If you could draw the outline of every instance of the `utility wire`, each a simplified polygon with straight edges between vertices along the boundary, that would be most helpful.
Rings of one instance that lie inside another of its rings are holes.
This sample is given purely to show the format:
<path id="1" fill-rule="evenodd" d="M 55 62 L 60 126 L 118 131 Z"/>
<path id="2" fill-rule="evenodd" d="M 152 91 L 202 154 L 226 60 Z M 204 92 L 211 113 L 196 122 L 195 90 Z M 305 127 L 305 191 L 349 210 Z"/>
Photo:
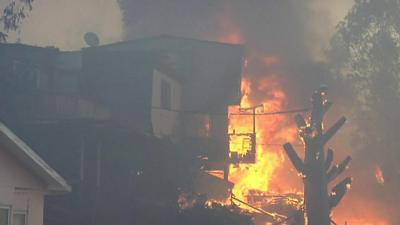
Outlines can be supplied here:
<path id="1" fill-rule="evenodd" d="M 152 106 L 154 107 L 150 107 L 154 110 L 163 110 L 167 111 L 174 112 L 189 114 L 198 114 L 213 115 L 228 116 L 232 115 L 233 116 L 249 116 L 254 115 L 251 113 L 226 113 L 208 112 L 202 111 L 188 110 L 168 109 Z M 310 110 L 310 108 L 300 108 L 302 109 L 297 109 L 281 111 L 270 112 L 258 113 L 255 114 L 257 116 L 279 115 L 280 114 L 289 114 L 303 112 L 309 112 Z"/>
<path id="2" fill-rule="evenodd" d="M 260 146 L 282 146 L 286 143 L 258 143 L 255 145 Z M 240 145 L 244 143 L 236 142 L 229 142 L 229 144 Z M 304 147 L 304 145 L 298 144 L 292 144 L 292 146 L 300 147 Z"/>
<path id="3" fill-rule="evenodd" d="M 254 115 L 258 116 L 276 115 L 281 114 L 288 114 L 302 112 L 307 112 L 311 110 L 310 108 L 303 108 L 301 109 L 297 109 L 282 111 L 269 112 L 261 113 L 257 113 Z M 228 115 L 235 115 L 233 116 L 239 115 L 237 116 L 248 115 L 253 115 L 252 113 L 231 113 Z"/>

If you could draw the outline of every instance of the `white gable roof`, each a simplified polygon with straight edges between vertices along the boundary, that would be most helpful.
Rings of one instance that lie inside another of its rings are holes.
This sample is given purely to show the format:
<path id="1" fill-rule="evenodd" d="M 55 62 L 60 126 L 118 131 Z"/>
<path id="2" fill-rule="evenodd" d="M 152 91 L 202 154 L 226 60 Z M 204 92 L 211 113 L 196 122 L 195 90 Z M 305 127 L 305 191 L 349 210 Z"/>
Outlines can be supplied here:
<path id="1" fill-rule="evenodd" d="M 12 155 L 20 162 L 30 171 L 35 175 L 41 179 L 47 186 L 47 191 L 50 193 L 55 194 L 59 193 L 70 192 L 71 188 L 69 184 L 52 168 L 38 155 L 25 143 L 10 130 L 2 123 L 0 121 L 0 143 L 4 146 L 4 150 L 9 152 Z"/>

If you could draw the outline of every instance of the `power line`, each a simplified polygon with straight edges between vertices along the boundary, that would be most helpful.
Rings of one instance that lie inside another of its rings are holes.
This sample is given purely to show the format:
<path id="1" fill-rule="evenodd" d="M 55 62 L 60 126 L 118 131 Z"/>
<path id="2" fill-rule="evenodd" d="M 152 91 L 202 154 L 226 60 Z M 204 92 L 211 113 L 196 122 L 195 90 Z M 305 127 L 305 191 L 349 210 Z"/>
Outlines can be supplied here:
<path id="1" fill-rule="evenodd" d="M 258 143 L 255 145 L 260 146 L 282 146 L 286 143 Z M 240 145 L 244 143 L 234 142 L 229 142 L 229 144 Z M 292 146 L 299 147 L 304 147 L 304 145 L 300 144 L 292 144 Z"/>
<path id="2" fill-rule="evenodd" d="M 154 110 L 161 110 L 173 112 L 188 114 L 196 114 L 209 115 L 232 116 L 248 116 L 253 115 L 253 113 L 225 113 L 209 112 L 203 111 L 189 110 L 169 109 L 158 107 L 152 106 L 154 107 L 150 107 Z M 304 112 L 309 112 L 311 108 L 299 108 L 301 109 L 296 109 L 281 111 L 268 112 L 258 113 L 255 114 L 257 116 L 279 115 L 280 114 L 288 114 Z"/>
<path id="3" fill-rule="evenodd" d="M 254 115 L 259 116 L 273 115 L 282 114 L 288 114 L 302 112 L 306 112 L 310 111 L 310 108 L 300 108 L 302 109 L 297 109 L 282 111 L 269 112 L 261 113 L 257 113 Z M 232 113 L 229 115 L 236 115 L 253 115 L 252 113 Z"/>

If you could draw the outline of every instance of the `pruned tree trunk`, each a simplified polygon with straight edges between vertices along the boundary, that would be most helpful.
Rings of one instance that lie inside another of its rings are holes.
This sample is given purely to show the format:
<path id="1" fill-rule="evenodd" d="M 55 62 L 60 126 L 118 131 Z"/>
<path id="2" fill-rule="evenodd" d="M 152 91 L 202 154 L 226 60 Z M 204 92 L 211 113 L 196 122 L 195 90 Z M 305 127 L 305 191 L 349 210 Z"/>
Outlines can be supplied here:
<path id="1" fill-rule="evenodd" d="M 304 160 L 300 158 L 293 147 L 290 143 L 285 143 L 284 148 L 289 158 L 298 172 L 303 175 L 304 183 L 304 195 L 306 219 L 308 225 L 329 225 L 331 222 L 330 213 L 333 207 L 337 205 L 345 194 L 347 187 L 351 182 L 351 178 L 346 178 L 332 189 L 332 193 L 328 193 L 328 183 L 334 179 L 344 171 L 352 158 L 348 157 L 340 164 L 330 168 L 334 157 L 333 150 L 329 149 L 326 158 L 324 147 L 325 145 L 341 127 L 347 120 L 343 117 L 336 122 L 331 128 L 324 132 L 323 127 L 323 117 L 332 104 L 324 99 L 326 88 L 322 87 L 314 92 L 312 98 L 312 110 L 311 117 L 308 124 L 301 115 L 296 115 L 296 120 L 299 130 L 299 134 L 304 142 L 305 155 Z"/>

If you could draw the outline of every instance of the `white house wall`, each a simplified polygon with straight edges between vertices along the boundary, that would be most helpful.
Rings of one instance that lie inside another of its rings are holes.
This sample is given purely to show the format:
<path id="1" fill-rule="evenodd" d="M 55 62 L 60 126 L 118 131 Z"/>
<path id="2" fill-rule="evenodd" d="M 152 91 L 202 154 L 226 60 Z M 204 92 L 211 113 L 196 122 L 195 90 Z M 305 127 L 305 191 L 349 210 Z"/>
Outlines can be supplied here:
<path id="1" fill-rule="evenodd" d="M 23 211 L 27 213 L 27 217 L 28 225 L 43 225 L 43 213 L 45 188 L 43 184 L 26 169 L 0 146 L 0 206 L 7 206 L 11 207 L 12 212 L 18 211 L 22 212 Z"/>
<path id="2" fill-rule="evenodd" d="M 182 93 L 181 86 L 177 81 L 158 71 L 159 70 L 154 70 L 153 74 L 152 93 L 152 104 L 151 117 L 154 135 L 161 138 L 167 137 L 173 139 L 177 137 L 178 121 L 179 110 L 181 109 L 181 97 Z M 162 108 L 161 103 L 161 86 L 162 80 L 163 80 L 169 83 L 171 88 L 171 109 L 169 110 Z"/>

